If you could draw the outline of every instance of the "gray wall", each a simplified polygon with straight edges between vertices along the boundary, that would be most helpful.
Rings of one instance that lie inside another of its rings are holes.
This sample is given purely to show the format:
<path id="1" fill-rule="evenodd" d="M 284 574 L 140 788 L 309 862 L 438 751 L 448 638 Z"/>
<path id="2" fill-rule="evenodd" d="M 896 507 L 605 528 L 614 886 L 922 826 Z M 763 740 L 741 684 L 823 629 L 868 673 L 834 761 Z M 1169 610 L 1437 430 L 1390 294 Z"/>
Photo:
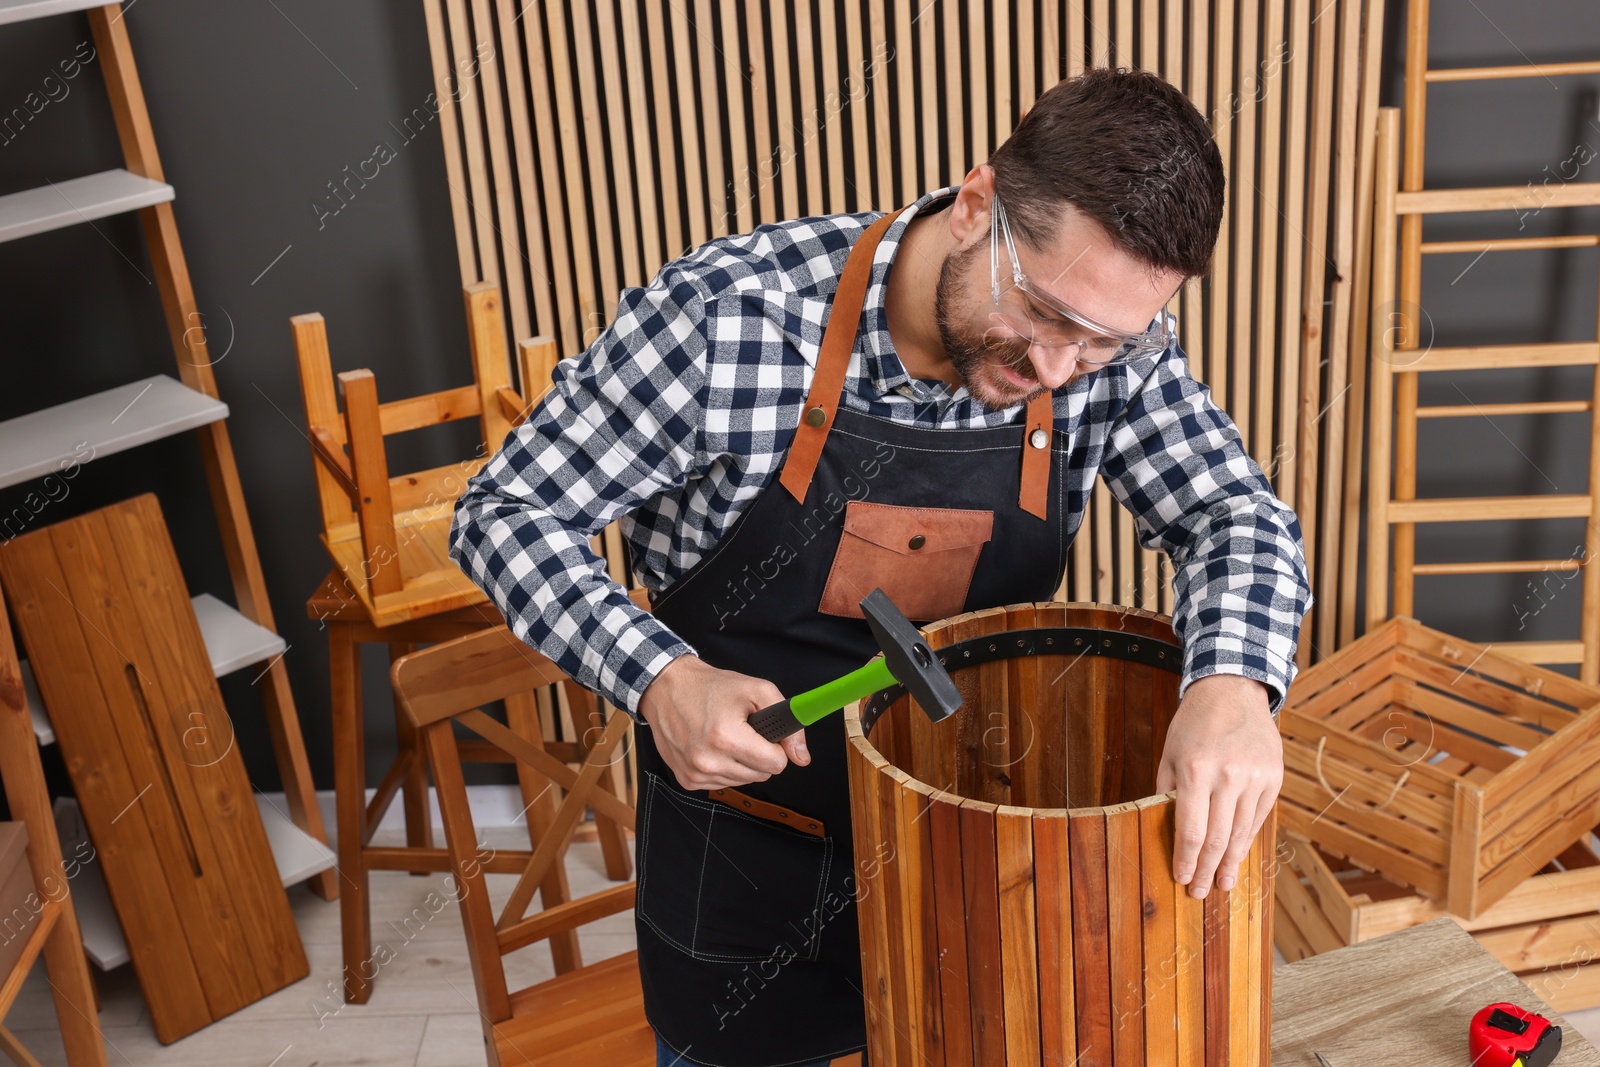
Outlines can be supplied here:
<path id="1" fill-rule="evenodd" d="M 465 383 L 469 373 L 444 167 L 435 129 L 408 142 L 396 128 L 432 88 L 424 24 L 417 0 L 136 1 L 127 18 L 209 339 L 265 571 L 318 784 L 330 786 L 325 635 L 304 616 L 304 599 L 326 571 L 287 317 L 311 309 L 327 315 L 336 370 L 372 366 L 389 397 Z M 172 368 L 172 357 L 136 219 L 121 217 L 0 245 L 0 419 Z M 1600 153 L 1599 77 L 1438 87 L 1430 98 L 1429 184 L 1539 183 L 1583 144 Z M 96 60 L 63 84 L 59 67 L 89 38 L 85 16 L 73 14 L 0 29 L 0 115 L 45 88 L 57 97 L 0 149 L 0 194 L 119 165 L 121 160 Z M 1594 337 L 1598 255 L 1589 251 L 1485 256 L 1459 277 L 1473 257 L 1440 257 L 1430 264 L 1423 302 L 1440 344 Z M 1424 427 L 1423 494 L 1586 490 L 1586 417 L 1542 419 L 1473 419 Z M 191 588 L 228 596 L 229 584 L 194 441 L 184 437 L 91 463 L 38 521 L 56 521 L 146 490 L 159 494 Z M 1530 4 L 1507 0 L 1439 0 L 1434 10 L 1434 64 L 1600 57 L 1600 17 L 1592 0 Z M 1539 597 L 1518 577 L 1423 584 L 1424 619 L 1477 639 L 1555 638 L 1576 632 L 1577 585 L 1548 581 Z M 1582 532 L 1576 521 L 1544 534 L 1502 527 L 1429 529 L 1420 541 L 1421 558 L 1569 555 Z M 1430 384 L 1425 403 L 1587 394 L 1588 373 L 1476 375 Z M 225 679 L 224 690 L 252 776 L 265 789 L 277 780 L 249 672 Z M 390 733 L 385 661 L 375 649 L 366 660 L 371 764 L 376 770 Z M 384 142 L 397 154 L 339 213 L 325 218 L 330 184 Z M 462 455 L 466 438 L 444 432 L 402 441 L 398 467 L 443 463 Z M 1527 219 L 1525 232 L 1600 232 L 1600 217 L 1548 210 Z M 1439 237 L 1506 233 L 1517 222 L 1472 216 L 1439 224 Z M 1404 26 L 1396 4 L 1386 34 L 1394 55 Z M 19 501 L 15 489 L 0 493 L 0 515 Z M 1385 93 L 1397 102 L 1400 82 L 1390 75 Z M 1583 168 L 1578 180 L 1595 180 L 1599 161 Z"/>

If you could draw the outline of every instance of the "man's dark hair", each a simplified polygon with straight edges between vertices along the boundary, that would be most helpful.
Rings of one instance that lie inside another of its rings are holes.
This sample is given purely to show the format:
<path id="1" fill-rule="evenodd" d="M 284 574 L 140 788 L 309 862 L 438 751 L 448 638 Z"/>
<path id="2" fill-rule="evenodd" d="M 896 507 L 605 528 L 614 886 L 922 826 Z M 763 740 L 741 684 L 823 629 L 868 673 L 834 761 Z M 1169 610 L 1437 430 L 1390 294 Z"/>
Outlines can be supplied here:
<path id="1" fill-rule="evenodd" d="M 1100 224 L 1120 247 L 1155 268 L 1178 271 L 1189 277 L 1206 274 L 1219 231 L 1224 204 L 1225 180 L 1220 154 L 1205 118 L 1179 90 L 1152 72 L 1098 68 L 1058 83 L 1038 98 L 1012 133 L 990 158 L 995 185 L 1017 237 L 1038 250 L 1052 245 L 1063 202 L 1069 203 Z"/>

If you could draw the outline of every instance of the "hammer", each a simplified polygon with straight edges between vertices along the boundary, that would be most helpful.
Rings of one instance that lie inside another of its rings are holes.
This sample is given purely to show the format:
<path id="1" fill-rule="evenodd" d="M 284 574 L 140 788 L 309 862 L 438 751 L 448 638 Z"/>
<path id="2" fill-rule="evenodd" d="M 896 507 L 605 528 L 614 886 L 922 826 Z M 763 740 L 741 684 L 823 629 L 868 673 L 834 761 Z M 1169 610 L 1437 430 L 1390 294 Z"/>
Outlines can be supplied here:
<path id="1" fill-rule="evenodd" d="M 860 601 L 861 609 L 884 655 L 835 680 L 762 709 L 747 720 L 763 738 L 775 743 L 854 701 L 898 683 L 920 704 L 932 722 L 942 721 L 960 708 L 964 700 L 947 672 L 909 621 L 896 607 L 880 587 Z"/>

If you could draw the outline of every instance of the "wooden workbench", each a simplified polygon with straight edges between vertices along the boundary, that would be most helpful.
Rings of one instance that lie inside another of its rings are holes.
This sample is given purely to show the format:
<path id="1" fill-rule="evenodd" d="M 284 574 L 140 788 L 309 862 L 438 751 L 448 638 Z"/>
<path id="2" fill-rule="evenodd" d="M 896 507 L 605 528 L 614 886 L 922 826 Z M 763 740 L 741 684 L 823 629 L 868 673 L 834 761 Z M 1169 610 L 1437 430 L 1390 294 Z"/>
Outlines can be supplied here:
<path id="1" fill-rule="evenodd" d="M 1277 968 L 1273 978 L 1273 1067 L 1315 1066 L 1318 1050 L 1336 1067 L 1369 1067 L 1374 1064 L 1403 1064 L 1407 1067 L 1462 1067 L 1469 1062 L 1467 1035 L 1469 1019 L 1480 1007 L 1503 1000 L 1540 1013 L 1563 1028 L 1563 1045 L 1555 1067 L 1600 1067 L 1600 1053 L 1452 920 L 1442 919 Z M 1600 950 L 1600 920 L 1597 916 L 1595 943 Z"/>

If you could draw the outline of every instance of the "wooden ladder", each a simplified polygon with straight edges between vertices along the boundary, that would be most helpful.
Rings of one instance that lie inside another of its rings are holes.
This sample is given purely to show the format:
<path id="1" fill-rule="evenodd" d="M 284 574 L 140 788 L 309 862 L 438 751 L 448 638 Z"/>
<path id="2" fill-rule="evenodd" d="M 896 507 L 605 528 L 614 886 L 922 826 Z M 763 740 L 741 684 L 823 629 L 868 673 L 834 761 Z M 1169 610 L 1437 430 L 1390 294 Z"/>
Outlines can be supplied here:
<path id="1" fill-rule="evenodd" d="M 1414 615 L 1416 576 L 1564 572 L 1565 567 L 1582 568 L 1584 611 L 1578 640 L 1505 642 L 1496 647 L 1536 664 L 1578 664 L 1582 681 L 1600 682 L 1600 567 L 1589 566 L 1600 547 L 1600 422 L 1600 323 L 1595 341 L 1423 348 L 1420 309 L 1423 255 L 1600 246 L 1600 234 L 1461 241 L 1423 241 L 1423 219 L 1428 215 L 1600 205 L 1600 182 L 1566 182 L 1560 185 L 1429 190 L 1422 186 L 1427 87 L 1434 83 L 1600 73 L 1600 61 L 1537 65 L 1428 69 L 1429 1 L 1411 0 L 1408 15 L 1403 151 L 1398 110 L 1389 107 L 1380 113 L 1374 243 L 1366 623 L 1369 630 L 1391 615 Z M 1591 415 L 1588 486 L 1586 493 L 1418 499 L 1417 494 L 1418 427 L 1420 419 L 1584 413 Z M 1417 563 L 1414 537 L 1417 523 L 1585 518 L 1583 544 L 1567 559 L 1485 560 Z M 1593 390 L 1588 398 L 1503 403 L 1419 405 L 1419 375 L 1424 372 L 1561 367 L 1596 367 Z"/>
<path id="2" fill-rule="evenodd" d="M 282 652 L 286 648 L 276 629 L 226 423 L 227 407 L 219 398 L 202 317 L 198 311 L 174 217 L 172 187 L 165 182 L 121 4 L 78 0 L 0 1 L 0 24 L 82 10 L 87 12 L 125 160 L 126 167 L 0 197 L 0 241 L 20 238 L 112 214 L 138 210 L 176 359 L 179 381 L 164 374 L 0 423 L 0 486 L 14 485 L 66 467 L 69 460 L 88 462 L 70 442 L 85 427 L 100 427 L 86 442 L 92 459 L 192 428 L 198 441 L 237 604 L 237 611 L 204 594 L 194 602 L 218 673 L 254 664 L 262 675 L 258 686 L 292 822 L 326 849 L 326 838 Z M 337 897 L 338 881 L 331 868 L 310 876 L 315 891 L 327 900 Z M 36 735 L 42 743 L 51 739 L 43 714 L 35 716 Z M 230 647 L 225 653 L 214 646 L 213 638 Z M 105 428 L 118 422 L 114 436 Z"/>

